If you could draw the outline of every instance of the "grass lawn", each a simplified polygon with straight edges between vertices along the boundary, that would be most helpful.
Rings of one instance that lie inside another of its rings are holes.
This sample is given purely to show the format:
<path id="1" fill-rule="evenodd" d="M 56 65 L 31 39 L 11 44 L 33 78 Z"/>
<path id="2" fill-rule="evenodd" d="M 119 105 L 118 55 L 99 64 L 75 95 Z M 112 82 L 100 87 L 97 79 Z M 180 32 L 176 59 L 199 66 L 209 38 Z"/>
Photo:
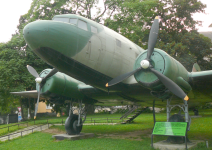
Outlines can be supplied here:
<path id="1" fill-rule="evenodd" d="M 0 149 L 8 150 L 13 149 L 17 150 L 22 149 L 26 150 L 43 149 L 80 149 L 78 150 L 85 149 L 100 150 L 98 149 L 107 150 L 113 149 L 118 150 L 123 150 L 128 149 L 137 150 L 151 150 L 150 144 L 151 142 L 151 134 L 153 126 L 153 117 L 151 113 L 142 114 L 135 119 L 133 123 L 129 124 L 105 125 L 87 125 L 83 126 L 82 132 L 87 133 L 95 133 L 96 137 L 90 139 L 86 139 L 75 141 L 70 141 L 66 140 L 62 141 L 58 141 L 52 138 L 52 134 L 55 132 L 39 132 L 32 134 L 28 135 L 24 137 L 1 143 L 0 144 Z M 189 140 L 203 140 L 209 142 L 209 148 L 207 149 L 205 144 L 201 144 L 193 150 L 212 150 L 212 130 L 211 126 L 212 120 L 212 110 L 210 111 L 200 111 L 201 118 L 192 118 L 192 122 L 190 130 L 188 133 Z M 160 113 L 156 115 L 156 121 L 166 121 L 166 113 Z M 64 126 L 53 126 L 50 130 L 60 132 L 65 132 Z M 111 117 L 111 114 L 101 114 L 92 116 L 94 118 L 102 117 L 103 118 Z M 154 136 L 154 142 L 163 140 L 168 137 L 162 136 Z M 117 117 L 121 114 L 116 114 L 112 117 Z"/>

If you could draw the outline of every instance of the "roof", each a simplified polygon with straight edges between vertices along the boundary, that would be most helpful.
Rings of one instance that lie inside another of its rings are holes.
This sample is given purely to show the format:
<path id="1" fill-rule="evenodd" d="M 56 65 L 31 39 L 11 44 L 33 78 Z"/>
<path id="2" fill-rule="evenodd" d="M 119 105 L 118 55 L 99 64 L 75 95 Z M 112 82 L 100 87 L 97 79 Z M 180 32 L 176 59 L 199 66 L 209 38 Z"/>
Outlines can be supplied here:
<path id="1" fill-rule="evenodd" d="M 200 32 L 198 33 L 202 34 L 207 37 L 211 39 L 212 42 L 212 31 L 207 31 L 205 32 Z"/>

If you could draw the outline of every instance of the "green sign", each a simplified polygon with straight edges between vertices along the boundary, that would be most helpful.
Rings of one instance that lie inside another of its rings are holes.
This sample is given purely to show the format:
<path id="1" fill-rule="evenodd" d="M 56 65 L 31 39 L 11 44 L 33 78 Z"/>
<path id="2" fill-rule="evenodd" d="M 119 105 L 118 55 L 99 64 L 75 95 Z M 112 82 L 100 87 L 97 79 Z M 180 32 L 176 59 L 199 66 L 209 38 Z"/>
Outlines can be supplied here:
<path id="1" fill-rule="evenodd" d="M 186 122 L 156 122 L 154 128 L 154 129 L 152 134 L 157 135 L 163 135 L 178 136 L 185 136 L 186 132 L 187 124 Z"/>

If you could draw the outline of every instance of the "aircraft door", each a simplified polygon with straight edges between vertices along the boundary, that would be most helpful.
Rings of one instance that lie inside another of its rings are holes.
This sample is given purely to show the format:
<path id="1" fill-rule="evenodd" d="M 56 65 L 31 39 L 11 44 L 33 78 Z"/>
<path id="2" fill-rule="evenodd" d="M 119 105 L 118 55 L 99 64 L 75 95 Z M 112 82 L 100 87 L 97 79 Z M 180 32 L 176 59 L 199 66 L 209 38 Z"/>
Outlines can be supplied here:
<path id="1" fill-rule="evenodd" d="M 97 62 L 99 58 L 101 51 L 101 41 L 99 37 L 95 35 L 93 35 L 90 40 L 91 46 L 90 54 L 90 58 L 88 58 L 92 61 L 93 61 Z"/>

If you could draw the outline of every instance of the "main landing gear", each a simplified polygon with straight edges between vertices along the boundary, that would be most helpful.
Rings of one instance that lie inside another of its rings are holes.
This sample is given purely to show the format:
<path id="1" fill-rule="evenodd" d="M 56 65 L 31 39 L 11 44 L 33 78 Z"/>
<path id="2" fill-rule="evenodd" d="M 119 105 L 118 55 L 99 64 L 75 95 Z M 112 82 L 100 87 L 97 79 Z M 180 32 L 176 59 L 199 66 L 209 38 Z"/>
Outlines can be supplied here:
<path id="1" fill-rule="evenodd" d="M 70 102 L 70 106 L 69 115 L 65 122 L 65 129 L 67 134 L 69 135 L 73 135 L 80 134 L 81 130 L 82 130 L 83 124 L 86 119 L 86 110 L 84 106 L 82 109 L 82 102 L 81 100 L 77 101 L 79 102 L 79 106 L 78 115 L 74 114 L 73 113 L 74 110 L 72 106 L 72 102 Z"/>

